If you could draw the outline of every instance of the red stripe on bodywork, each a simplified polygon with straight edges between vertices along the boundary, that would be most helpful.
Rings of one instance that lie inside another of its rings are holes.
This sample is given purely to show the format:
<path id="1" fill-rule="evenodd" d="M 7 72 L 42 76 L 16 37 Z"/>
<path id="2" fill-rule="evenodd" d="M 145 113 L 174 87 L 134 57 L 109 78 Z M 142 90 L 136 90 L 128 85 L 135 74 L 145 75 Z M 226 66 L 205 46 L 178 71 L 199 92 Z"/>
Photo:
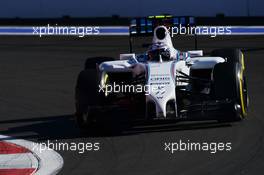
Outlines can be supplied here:
<path id="1" fill-rule="evenodd" d="M 15 144 L 2 141 L 0 141 L 0 154 L 13 154 L 26 153 L 31 152 L 26 148 L 22 147 Z"/>
<path id="2" fill-rule="evenodd" d="M 37 169 L 33 168 L 24 168 L 22 169 L 0 169 L 0 175 L 32 175 L 32 173 Z"/>

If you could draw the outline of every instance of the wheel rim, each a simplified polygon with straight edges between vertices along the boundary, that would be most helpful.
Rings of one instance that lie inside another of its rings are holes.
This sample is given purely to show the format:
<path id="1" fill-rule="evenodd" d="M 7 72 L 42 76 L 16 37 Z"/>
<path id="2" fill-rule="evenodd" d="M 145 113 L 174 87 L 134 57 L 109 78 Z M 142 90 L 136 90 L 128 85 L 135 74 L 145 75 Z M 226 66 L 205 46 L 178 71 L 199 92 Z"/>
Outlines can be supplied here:
<path id="1" fill-rule="evenodd" d="M 245 102 L 245 106 L 246 110 L 247 110 L 249 103 L 249 99 L 248 95 L 247 84 L 245 76 L 243 78 L 243 93 Z"/>
<path id="2" fill-rule="evenodd" d="M 82 114 L 82 121 L 85 125 L 88 121 L 88 112 L 86 112 Z"/>
<path id="3" fill-rule="evenodd" d="M 91 111 L 89 107 L 88 107 L 87 111 L 82 113 L 81 116 L 81 121 L 83 126 L 87 126 L 91 124 L 92 122 L 90 117 L 90 113 Z"/>

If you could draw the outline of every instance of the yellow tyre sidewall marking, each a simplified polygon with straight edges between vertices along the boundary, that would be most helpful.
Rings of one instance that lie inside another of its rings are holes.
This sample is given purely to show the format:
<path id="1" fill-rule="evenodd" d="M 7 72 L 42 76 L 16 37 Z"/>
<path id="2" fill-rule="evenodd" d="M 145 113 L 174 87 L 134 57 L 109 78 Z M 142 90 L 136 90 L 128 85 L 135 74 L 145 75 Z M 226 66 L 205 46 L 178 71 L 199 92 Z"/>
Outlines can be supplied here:
<path id="1" fill-rule="evenodd" d="M 241 65 L 242 63 L 242 70 L 245 70 L 244 55 L 242 52 Z"/>
<path id="2" fill-rule="evenodd" d="M 244 100 L 243 85 L 243 68 L 240 73 L 239 82 L 240 95 L 241 107 L 242 111 L 242 115 L 244 118 L 247 114 L 245 107 Z"/>
<path id="3" fill-rule="evenodd" d="M 107 73 L 105 73 L 104 78 L 104 86 L 106 89 L 107 82 L 109 77 Z M 105 96 L 108 96 L 108 94 L 106 90 L 105 92 Z"/>

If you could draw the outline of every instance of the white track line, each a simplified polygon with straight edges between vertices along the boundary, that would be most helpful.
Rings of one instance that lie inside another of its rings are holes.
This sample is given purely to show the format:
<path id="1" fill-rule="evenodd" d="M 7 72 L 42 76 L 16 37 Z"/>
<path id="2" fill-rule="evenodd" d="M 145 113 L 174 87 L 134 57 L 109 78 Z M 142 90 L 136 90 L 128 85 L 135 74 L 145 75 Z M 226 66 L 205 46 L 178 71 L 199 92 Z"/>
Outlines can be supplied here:
<path id="1" fill-rule="evenodd" d="M 21 153 L 17 154 L 5 154 L 1 155 L 0 153 L 0 169 L 14 169 L 31 168 L 38 169 L 38 159 L 31 153 Z"/>
<path id="2" fill-rule="evenodd" d="M 63 159 L 58 153 L 53 150 L 49 149 L 46 147 L 47 149 L 40 151 L 38 150 L 40 149 L 34 149 L 34 146 L 38 145 L 36 146 L 39 148 L 40 148 L 40 144 L 39 144 L 29 141 L 21 139 L 17 139 L 7 136 L 0 135 L 0 140 L 3 141 L 15 144 L 26 148 L 30 150 L 34 156 L 38 159 L 38 163 L 37 170 L 34 174 L 35 175 L 54 175 L 58 173 L 61 169 L 63 166 Z M 41 146 L 42 150 L 44 146 L 42 144 Z M 34 159 L 33 162 L 35 161 Z"/>

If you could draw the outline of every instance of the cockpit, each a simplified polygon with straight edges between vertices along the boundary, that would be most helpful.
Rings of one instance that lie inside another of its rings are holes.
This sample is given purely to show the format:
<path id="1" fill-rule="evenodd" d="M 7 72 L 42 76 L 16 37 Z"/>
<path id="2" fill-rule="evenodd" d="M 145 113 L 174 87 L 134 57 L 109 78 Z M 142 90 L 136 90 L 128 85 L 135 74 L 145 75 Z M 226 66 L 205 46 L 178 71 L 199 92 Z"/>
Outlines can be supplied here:
<path id="1" fill-rule="evenodd" d="M 163 48 L 161 49 L 149 50 L 147 53 L 147 60 L 150 61 L 155 61 L 153 62 L 158 61 L 156 62 L 161 61 L 170 61 L 171 59 L 171 53 L 169 49 L 170 48 Z"/>

